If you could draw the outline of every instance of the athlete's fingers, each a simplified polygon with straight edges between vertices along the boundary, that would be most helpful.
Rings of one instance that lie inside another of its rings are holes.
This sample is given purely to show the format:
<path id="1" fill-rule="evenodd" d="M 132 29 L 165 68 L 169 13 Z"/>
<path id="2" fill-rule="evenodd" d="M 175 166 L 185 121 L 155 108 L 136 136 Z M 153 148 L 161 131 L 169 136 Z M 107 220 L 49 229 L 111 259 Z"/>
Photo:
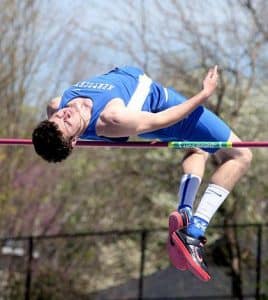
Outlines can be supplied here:
<path id="1" fill-rule="evenodd" d="M 210 68 L 206 76 L 206 79 L 211 79 L 213 75 L 213 70 L 214 69 Z"/>
<path id="2" fill-rule="evenodd" d="M 213 69 L 213 72 L 214 76 L 218 76 L 218 65 L 215 65 Z"/>
<path id="3" fill-rule="evenodd" d="M 209 69 L 207 76 L 210 78 L 214 78 L 214 77 L 218 76 L 218 65 L 213 66 L 215 67 Z"/>

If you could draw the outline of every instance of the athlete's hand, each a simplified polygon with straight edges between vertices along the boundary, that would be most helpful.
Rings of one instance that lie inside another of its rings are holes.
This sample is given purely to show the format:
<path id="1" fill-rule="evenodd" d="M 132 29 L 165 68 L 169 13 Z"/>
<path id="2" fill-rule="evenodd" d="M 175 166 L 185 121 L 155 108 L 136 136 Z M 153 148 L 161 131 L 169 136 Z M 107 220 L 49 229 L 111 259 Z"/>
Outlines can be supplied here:
<path id="1" fill-rule="evenodd" d="M 215 90 L 217 86 L 218 78 L 218 67 L 217 65 L 215 66 L 209 70 L 203 82 L 203 91 L 202 91 L 207 98 L 211 96 Z"/>

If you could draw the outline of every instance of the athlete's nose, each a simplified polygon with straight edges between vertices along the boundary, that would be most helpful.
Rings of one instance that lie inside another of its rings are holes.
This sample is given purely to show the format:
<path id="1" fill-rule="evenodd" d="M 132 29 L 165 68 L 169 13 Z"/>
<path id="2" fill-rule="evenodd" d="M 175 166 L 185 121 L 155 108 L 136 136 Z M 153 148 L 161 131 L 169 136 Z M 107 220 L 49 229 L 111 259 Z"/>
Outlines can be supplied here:
<path id="1" fill-rule="evenodd" d="M 64 115 L 64 111 L 62 109 L 60 110 L 56 113 L 56 115 L 58 118 L 62 118 Z"/>
<path id="2" fill-rule="evenodd" d="M 64 119 L 67 119 L 71 117 L 71 113 L 70 113 L 69 109 L 65 109 L 67 110 L 64 110 Z"/>
<path id="3" fill-rule="evenodd" d="M 63 118 L 65 120 L 71 117 L 71 114 L 68 108 L 64 108 L 64 109 L 59 110 L 56 114 L 57 117 L 61 119 Z"/>

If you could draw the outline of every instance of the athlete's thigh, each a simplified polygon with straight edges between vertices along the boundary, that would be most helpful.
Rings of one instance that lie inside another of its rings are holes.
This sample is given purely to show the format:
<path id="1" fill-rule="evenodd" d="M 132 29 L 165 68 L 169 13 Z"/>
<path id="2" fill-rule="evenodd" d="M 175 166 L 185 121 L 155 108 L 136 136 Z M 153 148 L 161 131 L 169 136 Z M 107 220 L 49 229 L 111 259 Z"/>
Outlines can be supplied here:
<path id="1" fill-rule="evenodd" d="M 199 107 L 195 112 L 192 118 L 188 118 L 192 127 L 191 133 L 186 137 L 186 140 L 195 141 L 202 141 L 211 142 L 224 141 L 222 142 L 228 141 L 229 137 L 230 137 L 231 131 L 230 127 L 221 119 L 209 110 L 203 107 Z M 215 148 L 201 148 L 206 151 L 210 153 L 214 153 L 218 150 Z"/>

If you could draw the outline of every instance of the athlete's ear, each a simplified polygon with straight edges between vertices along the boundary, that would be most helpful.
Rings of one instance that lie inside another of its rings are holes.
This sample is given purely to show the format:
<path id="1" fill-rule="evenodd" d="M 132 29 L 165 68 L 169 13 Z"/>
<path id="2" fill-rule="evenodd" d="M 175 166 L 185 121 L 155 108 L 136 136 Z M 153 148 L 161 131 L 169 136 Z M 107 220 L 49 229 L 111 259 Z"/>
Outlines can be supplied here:
<path id="1" fill-rule="evenodd" d="M 78 140 L 78 137 L 74 137 L 71 139 L 71 144 L 73 148 L 76 144 Z"/>

